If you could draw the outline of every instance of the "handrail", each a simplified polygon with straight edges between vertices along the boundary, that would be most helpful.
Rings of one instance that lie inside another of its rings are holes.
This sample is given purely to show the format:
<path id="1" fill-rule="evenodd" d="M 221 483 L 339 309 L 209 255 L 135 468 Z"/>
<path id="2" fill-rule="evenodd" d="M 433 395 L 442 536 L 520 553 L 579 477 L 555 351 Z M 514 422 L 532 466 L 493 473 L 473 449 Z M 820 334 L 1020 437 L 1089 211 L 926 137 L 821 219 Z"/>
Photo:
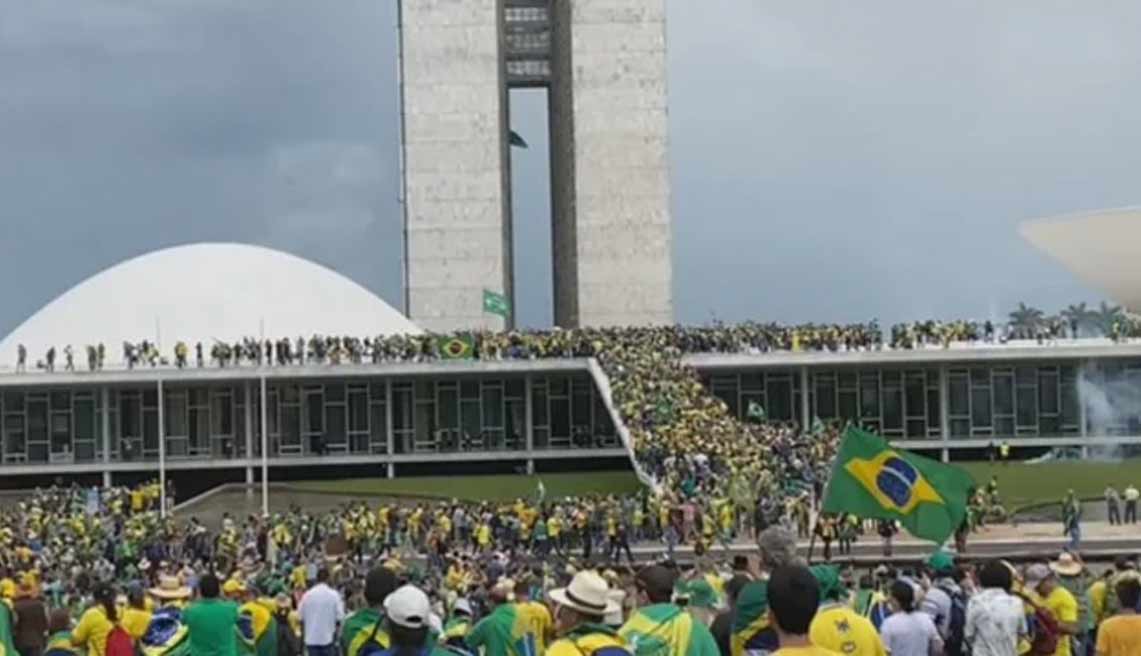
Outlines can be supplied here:
<path id="1" fill-rule="evenodd" d="M 615 407 L 613 401 L 609 378 L 602 369 L 596 358 L 591 357 L 587 361 L 587 367 L 595 383 L 613 424 L 628 454 L 633 469 L 638 479 L 645 485 L 657 493 L 661 492 L 660 482 L 646 472 L 637 459 L 632 437 L 625 423 Z"/>

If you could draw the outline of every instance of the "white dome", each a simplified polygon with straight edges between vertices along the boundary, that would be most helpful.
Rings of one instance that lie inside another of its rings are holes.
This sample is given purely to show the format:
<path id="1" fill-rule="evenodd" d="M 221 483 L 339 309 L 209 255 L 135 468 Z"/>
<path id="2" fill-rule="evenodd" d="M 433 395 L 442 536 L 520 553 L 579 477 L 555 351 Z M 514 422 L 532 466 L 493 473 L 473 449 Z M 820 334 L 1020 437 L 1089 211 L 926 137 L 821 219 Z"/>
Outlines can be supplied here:
<path id="1" fill-rule="evenodd" d="M 72 344 L 80 368 L 85 345 L 104 343 L 108 361 L 121 361 L 122 343 L 150 340 L 168 352 L 179 339 L 193 346 L 199 340 L 208 348 L 215 339 L 232 343 L 246 337 L 265 337 L 270 339 L 306 337 L 316 334 L 365 337 L 386 334 L 420 333 L 421 329 L 374 294 L 344 276 L 316 263 L 269 248 L 229 243 L 202 243 L 164 249 L 127 260 L 92 276 L 50 302 L 0 342 L 0 362 L 15 364 L 18 343 L 27 346 L 29 366 L 53 346 L 59 351 Z M 57 367 L 62 361 L 62 352 L 57 358 Z"/>

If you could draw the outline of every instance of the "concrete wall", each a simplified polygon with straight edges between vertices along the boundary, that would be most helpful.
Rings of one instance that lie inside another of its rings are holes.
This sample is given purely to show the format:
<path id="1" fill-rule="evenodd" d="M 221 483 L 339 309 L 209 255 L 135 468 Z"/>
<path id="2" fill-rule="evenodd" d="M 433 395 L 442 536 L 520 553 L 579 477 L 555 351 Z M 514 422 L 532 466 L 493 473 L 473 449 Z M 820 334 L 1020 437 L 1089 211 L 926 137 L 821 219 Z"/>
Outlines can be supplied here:
<path id="1" fill-rule="evenodd" d="M 570 13 L 569 69 L 573 80 L 573 138 L 560 140 L 557 156 L 565 156 L 564 146 L 573 154 L 573 205 L 557 204 L 555 237 L 561 234 L 558 224 L 573 216 L 574 230 L 575 285 L 556 285 L 556 303 L 574 309 L 572 313 L 556 311 L 556 317 L 574 317 L 579 325 L 672 323 L 672 262 L 670 196 L 667 145 L 665 0 L 579 0 L 564 4 L 563 14 Z M 552 102 L 567 101 L 565 88 L 553 95 Z"/>
<path id="2" fill-rule="evenodd" d="M 498 0 L 409 0 L 402 2 L 402 49 L 404 124 L 407 297 L 409 315 L 422 329 L 443 331 L 464 328 L 504 328 L 504 320 L 482 312 L 482 289 L 510 292 L 505 246 L 510 234 L 505 220 L 507 204 L 503 67 L 500 55 L 500 12 Z"/>
<path id="3" fill-rule="evenodd" d="M 577 253 L 578 254 L 575 213 L 575 190 L 574 89 L 572 35 L 572 11 L 570 2 L 555 2 L 552 7 L 552 47 L 551 80 L 548 95 L 551 169 L 552 243 L 552 260 L 554 319 L 556 325 L 570 327 L 579 325 Z"/>

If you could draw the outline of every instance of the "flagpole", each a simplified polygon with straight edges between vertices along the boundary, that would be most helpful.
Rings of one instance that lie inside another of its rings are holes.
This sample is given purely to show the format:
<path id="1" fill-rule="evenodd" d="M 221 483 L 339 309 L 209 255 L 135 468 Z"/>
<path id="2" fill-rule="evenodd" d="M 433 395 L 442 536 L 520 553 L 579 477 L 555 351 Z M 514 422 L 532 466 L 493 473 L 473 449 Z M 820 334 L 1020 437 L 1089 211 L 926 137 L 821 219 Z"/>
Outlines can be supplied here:
<path id="1" fill-rule="evenodd" d="M 160 517 L 166 518 L 167 514 L 167 509 L 165 447 L 164 402 L 164 396 L 162 380 L 160 377 L 157 382 L 157 401 L 159 452 L 160 515 Z"/>
<path id="2" fill-rule="evenodd" d="M 263 516 L 269 516 L 268 467 L 268 461 L 267 384 L 264 371 L 261 376 L 260 403 L 261 425 L 261 480 L 262 512 Z"/>

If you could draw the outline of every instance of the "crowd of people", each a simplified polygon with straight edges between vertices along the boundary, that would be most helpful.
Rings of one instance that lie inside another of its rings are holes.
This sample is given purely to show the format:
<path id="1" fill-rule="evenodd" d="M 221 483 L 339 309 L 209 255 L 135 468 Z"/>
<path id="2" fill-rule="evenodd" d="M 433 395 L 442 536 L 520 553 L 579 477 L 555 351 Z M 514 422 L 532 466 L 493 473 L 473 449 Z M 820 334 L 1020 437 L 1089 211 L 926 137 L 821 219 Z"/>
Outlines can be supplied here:
<path id="1" fill-rule="evenodd" d="M 330 540 L 315 553 L 294 554 L 287 539 L 279 552 L 287 566 L 276 568 L 272 535 L 235 561 L 220 553 L 202 560 L 192 547 L 180 554 L 142 554 L 165 558 L 143 566 L 110 553 L 94 554 L 104 566 L 81 561 L 50 562 L 34 526 L 61 521 L 56 508 L 28 508 L 31 546 L 7 547 L 0 585 L 0 650 L 7 656 L 131 655 L 249 656 L 447 656 L 740 656 L 759 654 L 794 656 L 1021 656 L 1132 656 L 1141 652 L 1141 575 L 1134 561 L 1122 558 L 1103 573 L 1092 572 L 1075 553 L 1064 552 L 1054 561 L 1015 566 L 1000 560 L 961 564 L 948 552 L 937 551 L 921 566 L 897 569 L 883 565 L 863 571 L 826 564 L 809 565 L 797 552 L 796 535 L 784 527 L 770 526 L 757 534 L 758 553 L 721 560 L 702 555 L 685 568 L 668 558 L 637 567 L 604 560 L 560 561 L 518 553 L 449 554 L 443 567 L 406 564 L 394 550 L 356 550 L 346 541 Z M 98 525 L 128 535 L 131 520 L 148 512 L 120 512 L 134 502 L 130 492 L 107 491 L 112 510 L 93 518 L 83 531 L 73 516 L 70 527 L 100 545 Z"/>
<path id="2" fill-rule="evenodd" d="M 1141 321 L 1116 309 L 1106 317 L 1089 317 L 1097 312 L 1044 316 L 1037 310 L 1022 308 L 1022 315 L 1015 311 L 1008 322 L 964 320 L 927 320 L 894 324 L 886 336 L 876 320 L 867 323 L 786 325 L 755 322 L 701 326 L 510 331 L 501 333 L 463 331 L 451 334 L 352 336 L 318 335 L 271 339 L 246 337 L 232 343 L 214 339 L 211 343 L 177 341 L 168 357 L 157 343 L 149 340 L 122 343 L 122 363 L 126 366 L 209 366 L 333 364 L 352 364 L 433 360 L 448 357 L 445 346 L 455 338 L 471 341 L 471 356 L 487 359 L 592 356 L 602 347 L 626 343 L 653 333 L 656 341 L 666 340 L 685 353 L 757 353 L 806 350 L 847 351 L 889 349 L 946 348 L 953 344 L 1004 343 L 1014 340 L 1035 340 L 1040 343 L 1098 335 L 1116 340 L 1141 337 Z M 38 369 L 54 371 L 62 355 L 65 370 L 75 370 L 72 344 L 59 349 L 52 345 L 35 364 Z M 103 343 L 85 345 L 88 369 L 94 371 L 104 368 L 106 348 Z M 16 371 L 27 371 L 28 349 L 18 344 Z"/>

